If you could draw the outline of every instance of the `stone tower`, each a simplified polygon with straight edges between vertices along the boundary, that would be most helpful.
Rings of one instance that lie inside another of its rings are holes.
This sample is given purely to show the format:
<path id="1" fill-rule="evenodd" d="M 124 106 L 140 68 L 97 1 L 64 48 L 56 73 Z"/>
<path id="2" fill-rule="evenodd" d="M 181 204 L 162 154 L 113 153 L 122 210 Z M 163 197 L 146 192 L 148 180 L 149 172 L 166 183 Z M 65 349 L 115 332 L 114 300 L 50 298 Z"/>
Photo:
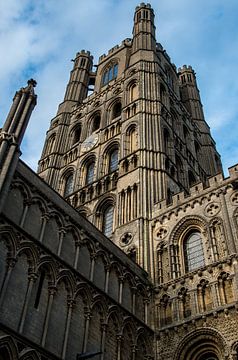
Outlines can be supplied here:
<path id="1" fill-rule="evenodd" d="M 151 242 L 149 228 L 153 217 L 154 205 L 164 200 L 169 204 L 173 194 L 183 191 L 188 194 L 190 186 L 201 181 L 206 184 L 207 178 L 221 171 L 220 157 L 216 150 L 214 141 L 204 117 L 194 70 L 189 65 L 177 70 L 160 43 L 156 42 L 155 36 L 154 13 L 150 5 L 142 3 L 135 9 L 133 32 L 133 38 L 125 40 L 111 49 L 107 55 L 102 55 L 96 67 L 96 72 L 92 72 L 92 57 L 89 52 L 82 51 L 76 55 L 63 103 L 59 107 L 56 117 L 52 119 L 39 165 L 38 174 L 101 230 L 143 267 L 148 271 L 151 267 Z"/>

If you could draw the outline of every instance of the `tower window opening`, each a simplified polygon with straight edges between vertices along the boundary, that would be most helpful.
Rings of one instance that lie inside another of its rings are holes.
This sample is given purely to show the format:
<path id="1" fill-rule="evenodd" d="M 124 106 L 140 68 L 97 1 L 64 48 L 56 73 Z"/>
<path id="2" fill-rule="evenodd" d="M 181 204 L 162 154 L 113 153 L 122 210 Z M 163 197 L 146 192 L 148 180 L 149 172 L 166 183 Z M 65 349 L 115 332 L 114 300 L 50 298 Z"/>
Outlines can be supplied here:
<path id="1" fill-rule="evenodd" d="M 86 175 L 86 182 L 85 180 L 86 185 L 91 184 L 93 182 L 94 176 L 94 172 L 95 164 L 96 163 L 92 162 L 87 166 Z"/>
<path id="2" fill-rule="evenodd" d="M 105 85 L 111 81 L 112 80 L 116 78 L 118 74 L 118 65 L 117 63 L 110 66 L 110 67 L 106 69 L 103 75 L 103 77 L 102 84 Z"/>
<path id="3" fill-rule="evenodd" d="M 72 143 L 73 145 L 77 143 L 78 142 L 79 142 L 81 134 L 81 126 L 79 126 L 75 128 L 73 134 L 73 141 Z"/>
<path id="4" fill-rule="evenodd" d="M 93 120 L 92 127 L 92 132 L 94 132 L 99 129 L 101 120 L 101 118 L 99 114 L 95 116 Z"/>
<path id="5" fill-rule="evenodd" d="M 64 196 L 65 197 L 69 196 L 73 191 L 73 173 L 70 173 L 67 177 L 65 181 Z"/>
<path id="6" fill-rule="evenodd" d="M 113 107 L 112 115 L 112 119 L 119 117 L 121 114 L 122 107 L 121 102 L 117 102 Z"/>
<path id="7" fill-rule="evenodd" d="M 110 237 L 112 234 L 113 229 L 113 225 L 114 209 L 112 205 L 109 205 L 104 212 L 103 217 L 103 219 L 102 230 L 105 236 Z"/>
<path id="8" fill-rule="evenodd" d="M 203 252 L 202 238 L 200 232 L 196 231 L 194 231 L 189 234 L 187 238 L 185 239 L 183 248 L 184 248 L 185 271 L 191 271 L 196 269 L 205 265 L 204 250 Z"/>
<path id="9" fill-rule="evenodd" d="M 109 172 L 112 172 L 118 169 L 118 149 L 114 149 L 111 153 L 109 157 Z"/>

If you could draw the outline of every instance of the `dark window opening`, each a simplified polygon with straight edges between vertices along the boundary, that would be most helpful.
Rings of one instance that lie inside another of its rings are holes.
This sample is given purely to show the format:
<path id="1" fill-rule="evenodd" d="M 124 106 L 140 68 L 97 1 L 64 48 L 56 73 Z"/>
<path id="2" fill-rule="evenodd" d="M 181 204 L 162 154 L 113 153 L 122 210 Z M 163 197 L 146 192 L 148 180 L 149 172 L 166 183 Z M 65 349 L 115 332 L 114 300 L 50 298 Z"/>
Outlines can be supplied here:
<path id="1" fill-rule="evenodd" d="M 73 137 L 73 145 L 77 143 L 78 142 L 79 142 L 81 134 L 81 127 L 79 126 L 74 130 Z"/>
<path id="2" fill-rule="evenodd" d="M 110 155 L 109 162 L 109 172 L 110 172 L 114 171 L 118 169 L 118 149 L 116 149 L 112 151 Z"/>
<path id="3" fill-rule="evenodd" d="M 93 120 L 92 131 L 93 132 L 99 129 L 100 125 L 101 119 L 100 115 L 96 115 Z"/>
<path id="4" fill-rule="evenodd" d="M 112 119 L 119 117 L 121 115 L 122 107 L 121 103 L 119 102 L 115 104 L 113 108 Z"/>
<path id="5" fill-rule="evenodd" d="M 36 294 L 34 306 L 35 309 L 37 309 L 39 305 L 41 295 L 44 281 L 45 277 L 45 271 L 42 271 L 40 275 L 40 277 L 38 287 Z"/>

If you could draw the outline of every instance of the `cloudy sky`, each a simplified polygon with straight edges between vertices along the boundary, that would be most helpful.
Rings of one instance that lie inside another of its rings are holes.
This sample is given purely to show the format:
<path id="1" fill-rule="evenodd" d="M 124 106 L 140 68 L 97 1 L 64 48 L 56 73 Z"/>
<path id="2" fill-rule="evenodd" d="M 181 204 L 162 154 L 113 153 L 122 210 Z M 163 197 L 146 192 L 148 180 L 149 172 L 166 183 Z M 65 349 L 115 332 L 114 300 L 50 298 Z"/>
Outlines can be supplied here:
<path id="1" fill-rule="evenodd" d="M 124 39 L 131 36 L 134 10 L 139 1 L 133 0 L 9 0 L 1 0 L 0 5 L 0 124 L 1 127 L 11 104 L 15 91 L 26 84 L 27 80 L 32 77 L 38 82 L 36 90 L 38 102 L 30 121 L 22 148 L 23 153 L 22 158 L 31 168 L 36 169 L 43 145 L 45 133 L 49 126 L 50 119 L 55 115 L 58 103 L 62 101 L 72 65 L 71 60 L 80 49 L 91 50 L 96 65 L 99 56 Z M 238 77 L 237 73 L 238 57 L 238 28 L 237 24 L 238 0 L 151 0 L 156 15 L 157 41 L 162 44 L 177 67 L 190 63 L 196 72 L 207 121 L 211 128 L 223 161 L 225 173 L 226 168 L 238 162 L 238 146 L 237 142 L 238 128 Z"/>

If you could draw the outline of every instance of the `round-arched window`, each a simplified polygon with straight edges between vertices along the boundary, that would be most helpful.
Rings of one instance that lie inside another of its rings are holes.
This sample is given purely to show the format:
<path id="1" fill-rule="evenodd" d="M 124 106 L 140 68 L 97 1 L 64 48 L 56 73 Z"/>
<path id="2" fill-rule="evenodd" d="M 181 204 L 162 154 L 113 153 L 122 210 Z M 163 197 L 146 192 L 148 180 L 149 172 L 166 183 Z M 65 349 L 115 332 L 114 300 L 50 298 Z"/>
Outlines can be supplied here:
<path id="1" fill-rule="evenodd" d="M 187 271 L 191 271 L 196 269 L 205 265 L 205 261 L 203 247 L 201 233 L 198 231 L 193 231 L 189 233 L 184 242 L 183 248 L 184 250 L 184 254 L 185 270 Z"/>
<path id="2" fill-rule="evenodd" d="M 64 193 L 64 197 L 66 197 L 72 193 L 73 191 L 73 173 L 71 173 L 66 177 L 65 182 Z"/>
<path id="3" fill-rule="evenodd" d="M 105 209 L 105 210 L 103 214 L 102 232 L 103 232 L 105 236 L 110 237 L 112 235 L 113 227 L 113 226 L 114 207 L 111 205 Z"/>

